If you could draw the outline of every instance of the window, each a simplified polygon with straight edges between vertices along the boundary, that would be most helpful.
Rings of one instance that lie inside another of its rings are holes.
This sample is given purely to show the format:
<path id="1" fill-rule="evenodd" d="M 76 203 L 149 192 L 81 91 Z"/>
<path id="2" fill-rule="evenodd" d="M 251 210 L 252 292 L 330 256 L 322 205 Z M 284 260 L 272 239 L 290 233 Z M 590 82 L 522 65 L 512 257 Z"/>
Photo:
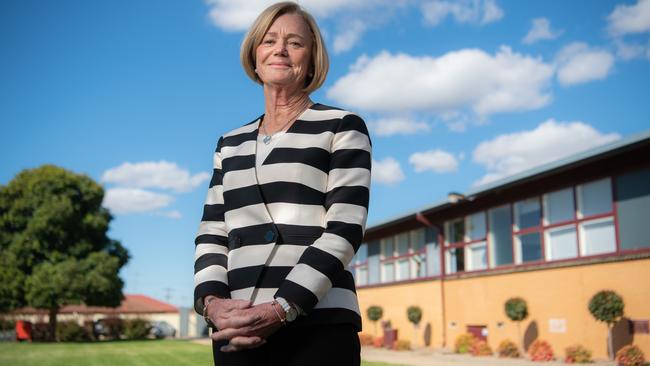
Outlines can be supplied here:
<path id="1" fill-rule="evenodd" d="M 555 224 L 561 222 L 574 220 L 575 214 L 573 190 L 572 188 L 565 189 L 549 193 L 544 195 L 544 221 L 545 225 Z"/>
<path id="2" fill-rule="evenodd" d="M 469 260 L 468 266 L 468 270 L 481 270 L 487 268 L 487 246 L 485 242 L 482 242 L 468 246 L 469 254 L 468 256 Z"/>
<path id="3" fill-rule="evenodd" d="M 446 237 L 448 243 L 456 243 L 464 241 L 465 231 L 465 220 L 462 218 L 452 221 L 448 222 L 446 225 Z"/>
<path id="4" fill-rule="evenodd" d="M 546 255 L 546 260 L 554 260 L 570 258 L 577 256 L 577 235 L 575 225 L 571 225 L 553 228 L 545 231 Z"/>
<path id="5" fill-rule="evenodd" d="M 418 229 L 407 232 L 398 234 L 394 236 L 385 238 L 381 240 L 381 282 L 402 281 L 426 276 L 426 264 L 425 229 Z"/>
<path id="6" fill-rule="evenodd" d="M 517 263 L 535 262 L 542 259 L 541 250 L 541 241 L 539 233 L 535 232 L 536 233 L 525 234 L 516 236 L 516 240 L 517 246 L 516 245 Z"/>
<path id="7" fill-rule="evenodd" d="M 579 217 L 583 218 L 600 214 L 610 213 L 612 210 L 612 193 L 610 179 L 608 178 L 603 179 L 578 186 L 578 197 Z"/>
<path id="8" fill-rule="evenodd" d="M 367 285 L 368 283 L 368 244 L 363 243 L 359 248 L 356 254 L 351 263 L 351 271 L 355 278 L 356 284 L 360 286 Z"/>
<path id="9" fill-rule="evenodd" d="M 490 209 L 488 214 L 489 220 L 489 239 L 491 255 L 490 260 L 491 261 L 490 266 L 499 266 L 512 264 L 513 260 L 512 231 L 512 218 L 510 204 Z"/>
<path id="10" fill-rule="evenodd" d="M 394 244 L 394 237 L 391 236 L 381 239 L 381 282 L 391 282 L 395 280 L 394 267 L 394 259 L 395 255 Z"/>
<path id="11" fill-rule="evenodd" d="M 479 240 L 485 238 L 486 234 L 486 225 L 485 212 L 479 212 L 474 214 L 467 217 L 467 241 Z"/>
<path id="12" fill-rule="evenodd" d="M 392 282 L 395 280 L 394 269 L 394 262 L 390 262 L 382 263 L 382 282 Z"/>
<path id="13" fill-rule="evenodd" d="M 520 230 L 540 226 L 541 210 L 538 197 L 528 199 L 524 200 L 515 203 L 515 223 L 517 230 Z"/>
<path id="14" fill-rule="evenodd" d="M 410 239 L 411 247 L 413 254 L 411 258 L 411 278 L 426 277 L 427 265 L 426 240 L 426 229 L 423 228 L 410 231 Z"/>
<path id="15" fill-rule="evenodd" d="M 457 247 L 459 248 L 454 248 L 447 250 L 446 254 L 447 262 L 447 273 L 461 272 L 465 270 L 464 261 L 464 247 Z"/>
<path id="16" fill-rule="evenodd" d="M 582 247 L 582 255 L 595 255 L 605 253 L 614 252 L 616 249 L 616 242 L 613 218 L 605 218 L 601 219 L 587 221 L 580 224 L 581 243 L 585 243 Z"/>
<path id="17" fill-rule="evenodd" d="M 648 217 L 650 217 L 650 167 L 645 169 L 634 171 L 617 177 L 615 187 L 616 187 L 617 215 L 621 249 L 626 250 L 633 250 L 646 248 L 650 247 L 650 225 L 648 225 Z"/>

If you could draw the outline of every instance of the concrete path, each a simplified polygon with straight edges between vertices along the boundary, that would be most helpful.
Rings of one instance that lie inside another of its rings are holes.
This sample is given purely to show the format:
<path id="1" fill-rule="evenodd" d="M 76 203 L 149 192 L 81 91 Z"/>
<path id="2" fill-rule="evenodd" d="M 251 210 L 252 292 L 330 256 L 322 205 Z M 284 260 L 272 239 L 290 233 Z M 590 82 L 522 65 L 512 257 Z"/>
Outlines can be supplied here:
<path id="1" fill-rule="evenodd" d="M 407 366 L 513 366 L 567 366 L 567 364 L 562 362 L 534 362 L 523 359 L 506 359 L 495 357 L 475 357 L 450 353 L 444 353 L 430 349 L 421 349 L 409 351 L 394 351 L 369 347 L 362 347 L 362 359 L 367 361 L 382 362 Z M 615 366 L 615 362 L 605 361 L 598 361 L 590 365 L 605 366 Z"/>

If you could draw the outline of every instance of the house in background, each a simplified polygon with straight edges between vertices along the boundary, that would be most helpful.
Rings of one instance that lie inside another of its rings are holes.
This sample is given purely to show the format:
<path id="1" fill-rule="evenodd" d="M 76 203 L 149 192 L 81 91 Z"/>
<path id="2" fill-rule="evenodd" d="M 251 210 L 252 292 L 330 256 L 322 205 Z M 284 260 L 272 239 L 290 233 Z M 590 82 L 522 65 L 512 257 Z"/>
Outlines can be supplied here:
<path id="1" fill-rule="evenodd" d="M 596 358 L 607 358 L 607 326 L 596 321 L 589 312 L 587 305 L 592 296 L 600 290 L 615 290 L 625 301 L 625 318 L 615 326 L 615 349 L 630 343 L 638 345 L 646 354 L 650 354 L 650 335 L 647 328 L 650 315 L 650 138 L 649 131 L 493 183 L 463 194 L 451 194 L 448 200 L 367 228 L 363 243 L 349 267 L 355 276 L 366 333 L 374 332 L 365 312 L 373 304 L 384 308 L 383 320 L 390 320 L 402 339 L 413 340 L 413 326 L 407 320 L 406 309 L 412 305 L 420 306 L 424 312 L 414 346 L 452 347 L 457 336 L 469 332 L 485 339 L 494 350 L 503 339 L 518 340 L 517 326 L 505 316 L 504 305 L 510 297 L 522 297 L 528 303 L 529 315 L 520 326 L 526 347 L 535 339 L 548 340 L 556 354 L 562 355 L 567 346 L 579 343 L 592 350 Z"/>
<path id="2" fill-rule="evenodd" d="M 70 305 L 62 307 L 57 316 L 58 322 L 69 321 L 75 321 L 82 325 L 89 321 L 97 321 L 101 319 L 112 318 L 130 319 L 137 318 L 147 319 L 151 322 L 167 322 L 175 331 L 175 337 L 195 337 L 202 336 L 205 331 L 206 325 L 202 318 L 196 314 L 191 308 L 181 308 L 168 304 L 145 295 L 135 294 L 126 294 L 120 306 L 116 308 L 79 305 Z M 26 307 L 13 312 L 13 317 L 17 320 L 25 320 L 35 323 L 46 323 L 50 320 L 47 310 L 37 309 Z"/>

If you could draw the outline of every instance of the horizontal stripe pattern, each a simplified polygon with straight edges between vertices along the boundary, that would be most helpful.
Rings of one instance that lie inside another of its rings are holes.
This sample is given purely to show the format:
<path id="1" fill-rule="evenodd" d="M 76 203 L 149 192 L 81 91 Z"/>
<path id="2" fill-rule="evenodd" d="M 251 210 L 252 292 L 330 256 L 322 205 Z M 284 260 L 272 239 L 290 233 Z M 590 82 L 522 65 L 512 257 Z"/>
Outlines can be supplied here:
<path id="1" fill-rule="evenodd" d="M 344 319 L 360 329 L 360 317 L 352 274 L 346 268 L 361 242 L 365 228 L 369 198 L 371 159 L 371 144 L 366 125 L 360 117 L 343 110 L 316 104 L 301 114 L 289 128 L 263 162 L 259 172 L 255 168 L 258 128 L 263 116 L 222 136 L 219 140 L 214 158 L 213 174 L 203 212 L 195 249 L 195 305 L 212 290 L 221 295 L 226 288 L 227 296 L 262 303 L 280 296 L 297 305 L 309 315 L 299 322 L 330 322 L 324 314 L 340 314 L 336 321 Z"/>

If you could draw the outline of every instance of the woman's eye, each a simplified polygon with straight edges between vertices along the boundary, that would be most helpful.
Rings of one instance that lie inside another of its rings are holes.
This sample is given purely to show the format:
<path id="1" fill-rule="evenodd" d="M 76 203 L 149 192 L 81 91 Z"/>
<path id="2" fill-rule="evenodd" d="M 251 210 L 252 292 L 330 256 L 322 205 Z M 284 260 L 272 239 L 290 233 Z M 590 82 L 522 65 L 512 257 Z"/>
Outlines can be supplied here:
<path id="1" fill-rule="evenodd" d="M 301 43 L 294 41 L 288 43 L 291 44 L 289 45 L 296 47 L 301 47 L 302 45 Z"/>
<path id="2" fill-rule="evenodd" d="M 265 44 L 270 44 L 274 43 L 274 40 L 272 39 L 267 39 L 262 42 Z"/>

